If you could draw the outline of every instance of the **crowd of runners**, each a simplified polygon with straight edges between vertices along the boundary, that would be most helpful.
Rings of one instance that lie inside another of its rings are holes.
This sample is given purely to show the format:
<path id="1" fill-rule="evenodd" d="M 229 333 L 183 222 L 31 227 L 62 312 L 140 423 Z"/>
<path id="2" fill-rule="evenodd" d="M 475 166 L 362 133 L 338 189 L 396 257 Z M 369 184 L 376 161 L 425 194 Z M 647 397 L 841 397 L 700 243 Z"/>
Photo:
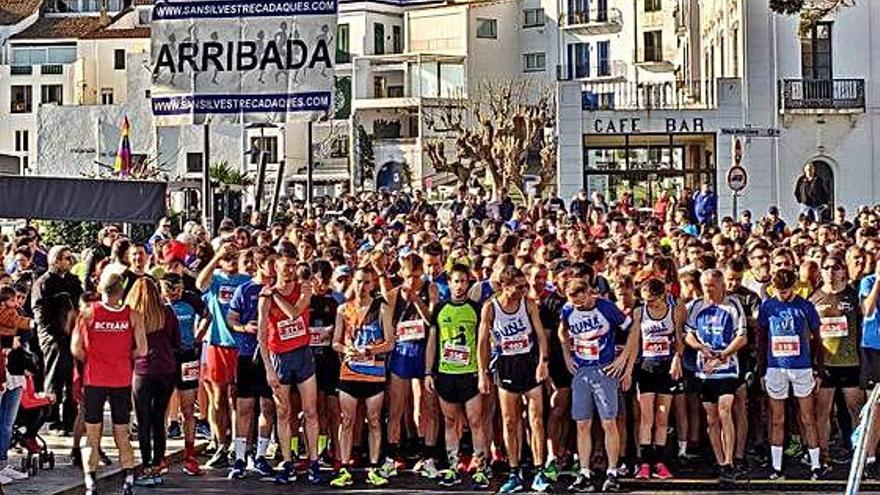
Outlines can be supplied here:
<path id="1" fill-rule="evenodd" d="M 124 489 L 159 485 L 166 470 L 165 438 L 183 436 L 186 450 L 182 468 L 190 476 L 227 468 L 230 480 L 260 476 L 284 485 L 298 478 L 342 488 L 361 482 L 385 487 L 405 468 L 446 487 L 466 483 L 486 490 L 495 476 L 503 493 L 525 490 L 618 491 L 621 477 L 670 479 L 679 467 L 714 460 L 722 484 L 764 469 L 771 479 L 783 479 L 800 462 L 810 467 L 807 476 L 817 480 L 846 467 L 852 457 L 851 436 L 867 394 L 880 377 L 880 334 L 876 317 L 880 209 L 864 208 L 850 216 L 840 207 L 829 222 L 817 223 L 805 214 L 787 225 L 774 206 L 764 215 L 699 221 L 689 204 L 665 204 L 646 216 L 600 198 L 544 199 L 519 207 L 509 199 L 488 203 L 462 188 L 440 209 L 418 194 L 374 193 L 323 201 L 310 211 L 295 205 L 287 223 L 264 225 L 258 214 L 240 226 L 224 219 L 215 238 L 193 221 L 175 233 L 166 219 L 143 244 L 126 238 L 115 225 L 102 228 L 97 244 L 77 259 L 65 245 L 44 250 L 36 228 L 22 228 L 6 247 L 8 269 L 0 291 L 0 335 L 18 335 L 8 347 L 26 347 L 45 364 L 39 383 L 56 402 L 51 427 L 73 435 L 74 461 L 82 464 L 88 494 L 94 493 L 105 404 L 109 403 L 112 431 L 126 475 Z M 875 477 L 876 428 L 871 428 L 866 473 Z M 208 439 L 210 460 L 200 466 L 195 448 L 197 436 Z M 131 435 L 136 434 L 143 468 L 136 473 Z M 7 372 L 6 393 L 14 386 Z"/>

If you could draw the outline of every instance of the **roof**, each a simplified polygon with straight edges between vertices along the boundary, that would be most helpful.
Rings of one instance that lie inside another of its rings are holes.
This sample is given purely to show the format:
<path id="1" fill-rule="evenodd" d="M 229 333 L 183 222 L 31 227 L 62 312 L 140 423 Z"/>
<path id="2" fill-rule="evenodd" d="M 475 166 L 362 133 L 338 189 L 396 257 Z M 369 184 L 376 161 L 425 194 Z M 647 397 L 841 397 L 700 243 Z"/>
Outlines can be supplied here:
<path id="1" fill-rule="evenodd" d="M 44 0 L 0 0 L 0 25 L 14 25 L 31 15 L 37 12 Z"/>
<path id="2" fill-rule="evenodd" d="M 62 39 L 79 38 L 86 34 L 96 30 L 101 27 L 100 16 L 73 16 L 69 17 L 42 17 L 29 27 L 9 38 L 13 40 L 26 39 Z"/>
<path id="3" fill-rule="evenodd" d="M 87 33 L 80 38 L 84 39 L 118 39 L 141 38 L 150 38 L 151 34 L 151 31 L 149 27 L 136 27 L 132 28 L 119 28 L 115 29 L 109 28 L 103 28 Z"/>

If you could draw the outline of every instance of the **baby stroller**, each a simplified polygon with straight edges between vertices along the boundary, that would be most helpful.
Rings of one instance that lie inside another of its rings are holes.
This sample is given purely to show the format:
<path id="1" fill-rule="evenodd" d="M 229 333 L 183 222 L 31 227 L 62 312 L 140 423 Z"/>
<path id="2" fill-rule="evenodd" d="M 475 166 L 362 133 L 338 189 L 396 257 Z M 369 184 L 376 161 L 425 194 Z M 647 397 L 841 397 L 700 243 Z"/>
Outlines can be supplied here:
<path id="1" fill-rule="evenodd" d="M 49 408 L 53 404 L 53 400 L 41 394 L 37 394 L 35 390 L 32 376 L 28 373 L 22 395 L 21 403 L 13 431 L 12 445 L 17 445 L 26 451 L 26 455 L 21 460 L 21 471 L 33 476 L 40 470 L 55 469 L 55 455 L 48 448 L 48 444 L 38 433 L 49 413 Z"/>

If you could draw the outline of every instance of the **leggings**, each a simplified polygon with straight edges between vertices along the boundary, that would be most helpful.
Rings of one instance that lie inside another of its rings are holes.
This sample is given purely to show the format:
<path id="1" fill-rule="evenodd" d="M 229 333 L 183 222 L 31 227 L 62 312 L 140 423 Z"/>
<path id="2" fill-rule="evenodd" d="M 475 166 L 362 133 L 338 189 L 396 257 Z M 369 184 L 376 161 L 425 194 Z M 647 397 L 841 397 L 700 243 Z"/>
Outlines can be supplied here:
<path id="1" fill-rule="evenodd" d="M 136 375 L 133 381 L 135 406 L 138 425 L 138 439 L 143 465 L 147 467 L 156 467 L 164 460 L 166 445 L 166 432 L 165 428 L 166 412 L 176 381 L 176 375 L 158 376 L 146 376 Z"/>

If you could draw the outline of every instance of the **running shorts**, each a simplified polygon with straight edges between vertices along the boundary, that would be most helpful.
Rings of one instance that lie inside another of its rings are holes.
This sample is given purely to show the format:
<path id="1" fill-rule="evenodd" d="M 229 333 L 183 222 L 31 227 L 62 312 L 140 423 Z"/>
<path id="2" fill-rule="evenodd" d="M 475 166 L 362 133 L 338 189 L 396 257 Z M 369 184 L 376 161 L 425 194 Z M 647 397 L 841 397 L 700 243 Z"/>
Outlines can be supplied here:
<path id="1" fill-rule="evenodd" d="M 280 383 L 284 385 L 292 385 L 301 383 L 307 380 L 315 374 L 315 361 L 310 347 L 306 346 L 284 353 L 271 355 L 272 364 L 277 375 Z"/>
<path id="2" fill-rule="evenodd" d="M 268 384 L 266 373 L 266 369 L 260 354 L 255 357 L 245 356 L 239 356 L 237 368 L 236 391 L 238 398 L 246 399 L 263 398 L 272 398 L 273 394 L 271 389 Z"/>
<path id="3" fill-rule="evenodd" d="M 860 376 L 861 387 L 866 390 L 872 390 L 876 384 L 880 383 L 880 350 L 867 348 L 862 347 L 861 351 Z"/>
<path id="4" fill-rule="evenodd" d="M 318 390 L 328 396 L 336 396 L 340 371 L 340 361 L 337 353 L 330 346 L 323 346 L 321 347 L 312 347 L 315 365 Z"/>
<path id="5" fill-rule="evenodd" d="M 821 388 L 854 388 L 860 386 L 860 366 L 836 367 L 826 366 L 822 375 Z"/>
<path id="6" fill-rule="evenodd" d="M 792 387 L 795 398 L 803 398 L 808 397 L 815 387 L 815 382 L 812 368 L 796 369 L 774 368 L 767 368 L 765 376 L 765 388 L 769 397 L 778 400 L 786 400 L 789 396 L 789 387 Z"/>
<path id="7" fill-rule="evenodd" d="M 677 381 L 673 380 L 669 372 L 664 370 L 654 371 L 649 371 L 642 369 L 636 369 L 636 381 L 639 393 L 646 394 L 659 394 L 670 395 L 678 393 L 680 387 Z"/>
<path id="8" fill-rule="evenodd" d="M 233 383 L 235 379 L 238 353 L 236 347 L 225 347 L 208 345 L 206 358 L 205 373 L 203 377 L 206 381 L 220 385 L 225 385 Z"/>
<path id="9" fill-rule="evenodd" d="M 717 379 L 704 379 L 700 380 L 700 388 L 699 392 L 702 403 L 708 403 L 717 404 L 721 396 L 729 395 L 733 396 L 742 384 L 742 381 L 737 378 L 719 378 Z"/>
<path id="10" fill-rule="evenodd" d="M 536 379 L 536 372 L 538 364 L 538 356 L 534 353 L 508 356 L 501 355 L 497 357 L 495 364 L 495 382 L 499 388 L 509 392 L 518 393 L 524 393 L 538 386 Z"/>
<path id="11" fill-rule="evenodd" d="M 384 382 L 369 382 L 346 380 L 340 380 L 338 384 L 338 390 L 358 400 L 365 400 L 377 396 L 385 391 L 386 383 Z"/>
<path id="12" fill-rule="evenodd" d="M 434 382 L 437 395 L 444 401 L 455 404 L 465 404 L 479 394 L 477 375 L 472 373 L 464 374 L 450 374 L 438 373 L 435 378 Z"/>
<path id="13" fill-rule="evenodd" d="M 114 426 L 127 426 L 131 420 L 132 400 L 132 387 L 99 387 L 85 386 L 83 391 L 84 405 L 84 421 L 88 424 L 103 424 L 104 404 L 109 401 L 112 421 Z"/>
<path id="14" fill-rule="evenodd" d="M 200 351 L 196 349 L 182 351 L 177 357 L 177 381 L 176 386 L 179 391 L 183 391 L 194 390 L 198 388 L 201 375 L 200 355 Z"/>

